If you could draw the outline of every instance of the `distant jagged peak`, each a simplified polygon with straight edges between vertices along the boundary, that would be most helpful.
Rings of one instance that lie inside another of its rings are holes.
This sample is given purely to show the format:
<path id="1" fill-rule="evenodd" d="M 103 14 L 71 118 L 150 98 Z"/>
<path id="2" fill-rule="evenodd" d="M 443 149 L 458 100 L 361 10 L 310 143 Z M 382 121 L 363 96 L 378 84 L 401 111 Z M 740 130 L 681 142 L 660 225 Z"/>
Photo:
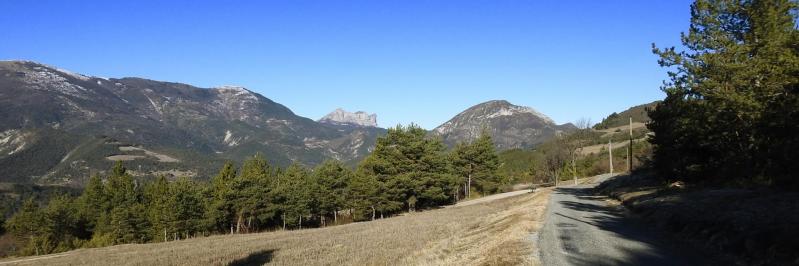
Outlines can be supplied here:
<path id="1" fill-rule="evenodd" d="M 323 123 L 341 125 L 352 125 L 370 127 L 377 127 L 377 115 L 368 113 L 363 111 L 349 112 L 342 108 L 338 108 L 332 112 L 321 118 L 318 122 Z"/>

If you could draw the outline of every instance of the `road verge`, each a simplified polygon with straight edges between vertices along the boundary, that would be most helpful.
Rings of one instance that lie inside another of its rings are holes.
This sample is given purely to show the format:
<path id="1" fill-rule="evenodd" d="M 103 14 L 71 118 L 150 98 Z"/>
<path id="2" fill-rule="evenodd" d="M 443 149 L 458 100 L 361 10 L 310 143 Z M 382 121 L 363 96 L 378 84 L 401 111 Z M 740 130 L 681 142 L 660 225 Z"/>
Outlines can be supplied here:
<path id="1" fill-rule="evenodd" d="M 769 189 L 752 190 L 744 189 L 697 187 L 690 187 L 670 185 L 652 177 L 641 175 L 624 175 L 605 181 L 596 188 L 596 192 L 615 198 L 636 216 L 698 247 L 710 250 L 741 265 L 799 265 L 799 232 L 799 193 L 774 191 Z"/>

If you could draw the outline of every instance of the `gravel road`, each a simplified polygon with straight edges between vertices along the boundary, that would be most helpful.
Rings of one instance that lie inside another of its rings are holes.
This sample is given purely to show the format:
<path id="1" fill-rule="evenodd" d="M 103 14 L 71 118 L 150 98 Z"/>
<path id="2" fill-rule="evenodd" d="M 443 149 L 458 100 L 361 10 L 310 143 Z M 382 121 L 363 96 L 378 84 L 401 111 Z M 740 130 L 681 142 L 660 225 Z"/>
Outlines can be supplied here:
<path id="1" fill-rule="evenodd" d="M 714 264 L 702 261 L 701 257 L 689 248 L 680 248 L 659 233 L 646 227 L 645 225 L 625 216 L 621 207 L 608 205 L 604 197 L 594 196 L 590 190 L 596 185 L 611 176 L 604 175 L 595 177 L 593 183 L 559 187 L 552 192 L 545 216 L 545 223 L 538 235 L 539 256 L 543 265 L 551 266 L 568 265 L 705 265 Z"/>

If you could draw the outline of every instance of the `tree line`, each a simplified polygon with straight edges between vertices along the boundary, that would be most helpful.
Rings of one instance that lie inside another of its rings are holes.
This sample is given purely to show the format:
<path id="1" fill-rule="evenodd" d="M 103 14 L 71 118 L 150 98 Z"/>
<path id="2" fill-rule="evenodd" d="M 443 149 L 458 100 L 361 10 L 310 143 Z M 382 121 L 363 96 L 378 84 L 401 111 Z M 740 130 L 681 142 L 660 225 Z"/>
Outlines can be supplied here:
<path id="1" fill-rule="evenodd" d="M 799 9 L 796 1 L 782 0 L 697 0 L 691 7 L 691 24 L 688 32 L 682 35 L 683 52 L 674 48 L 660 49 L 653 46 L 653 51 L 660 56 L 659 65 L 668 68 L 670 80 L 664 84 L 665 100 L 650 112 L 651 122 L 648 126 L 655 133 L 651 141 L 654 146 L 653 168 L 662 175 L 672 180 L 682 180 L 701 183 L 757 185 L 768 185 L 784 188 L 799 189 L 799 179 L 795 178 L 799 165 L 794 162 L 799 155 L 799 42 L 796 22 Z"/>
<path id="2" fill-rule="evenodd" d="M 339 224 L 342 217 L 355 221 L 364 221 L 450 204 L 475 192 L 485 195 L 499 191 L 504 182 L 496 173 L 499 162 L 490 136 L 484 133 L 472 143 L 460 143 L 449 152 L 440 139 L 428 136 L 426 131 L 414 125 L 391 128 L 386 135 L 379 137 L 373 152 L 353 170 L 336 160 L 329 160 L 311 169 L 295 164 L 282 168 L 271 165 L 259 154 L 248 159 L 238 168 L 231 162 L 227 163 L 207 182 L 193 180 L 185 177 L 170 181 L 163 176 L 147 181 L 136 179 L 128 173 L 121 162 L 117 162 L 105 178 L 92 175 L 79 197 L 62 195 L 51 198 L 48 203 L 41 206 L 31 198 L 25 201 L 12 217 L 5 222 L 4 228 L 25 244 L 15 253 L 23 255 L 44 254 L 84 247 L 95 247 L 119 244 L 171 241 L 213 234 L 247 233 L 278 229 L 298 229 Z"/>

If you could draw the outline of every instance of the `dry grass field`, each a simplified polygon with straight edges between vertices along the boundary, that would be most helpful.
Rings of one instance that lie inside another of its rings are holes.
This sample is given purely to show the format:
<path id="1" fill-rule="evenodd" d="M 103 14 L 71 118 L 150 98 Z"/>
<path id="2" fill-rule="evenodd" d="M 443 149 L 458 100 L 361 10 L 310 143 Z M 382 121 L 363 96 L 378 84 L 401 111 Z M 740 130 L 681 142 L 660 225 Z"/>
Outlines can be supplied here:
<path id="1" fill-rule="evenodd" d="M 540 228 L 550 189 L 540 189 L 535 193 L 525 193 L 467 205 L 415 213 L 371 222 L 357 223 L 324 228 L 293 231 L 282 231 L 253 234 L 216 236 L 164 243 L 122 245 L 103 248 L 85 249 L 45 256 L 9 259 L 0 261 L 0 265 L 256 265 L 268 263 L 279 265 L 522 265 L 539 265 L 538 258 L 533 255 L 536 248 L 529 235 Z"/>

